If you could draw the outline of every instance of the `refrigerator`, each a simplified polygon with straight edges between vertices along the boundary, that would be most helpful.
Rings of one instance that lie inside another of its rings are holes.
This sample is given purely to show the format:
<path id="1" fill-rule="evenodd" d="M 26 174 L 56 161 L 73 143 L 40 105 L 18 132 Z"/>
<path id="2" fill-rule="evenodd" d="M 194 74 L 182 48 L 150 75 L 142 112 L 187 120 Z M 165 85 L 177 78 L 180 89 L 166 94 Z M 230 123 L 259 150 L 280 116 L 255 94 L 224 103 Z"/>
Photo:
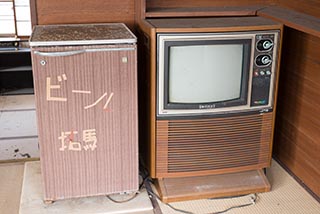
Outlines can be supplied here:
<path id="1" fill-rule="evenodd" d="M 40 25 L 34 28 L 30 40 L 36 107 L 41 169 L 45 202 L 50 202 L 61 199 L 102 195 L 107 195 L 115 193 L 129 193 L 137 191 L 139 186 L 138 159 L 138 123 L 137 92 L 137 54 L 136 37 L 123 23 L 109 23 L 107 24 Z"/>

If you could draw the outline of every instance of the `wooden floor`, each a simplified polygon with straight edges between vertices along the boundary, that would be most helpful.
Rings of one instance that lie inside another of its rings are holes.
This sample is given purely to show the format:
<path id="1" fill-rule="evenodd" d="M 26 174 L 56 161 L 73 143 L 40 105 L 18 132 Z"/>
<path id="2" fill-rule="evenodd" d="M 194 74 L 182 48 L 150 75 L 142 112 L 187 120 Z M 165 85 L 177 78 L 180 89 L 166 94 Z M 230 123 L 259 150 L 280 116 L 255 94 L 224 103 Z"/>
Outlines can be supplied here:
<path id="1" fill-rule="evenodd" d="M 267 170 L 267 176 L 272 186 L 271 192 L 258 194 L 257 204 L 246 207 L 230 210 L 227 214 L 280 214 L 298 214 L 302 213 L 315 214 L 320 214 L 320 204 L 309 194 L 277 163 L 273 161 L 271 169 Z M 0 214 L 15 214 L 19 213 L 20 198 L 24 168 L 24 163 L 4 163 L 0 164 Z M 248 203 L 250 200 L 250 196 L 245 196 L 238 198 L 234 198 L 206 200 L 200 200 L 172 203 L 170 204 L 177 208 L 189 211 L 196 214 L 217 212 L 228 208 L 232 206 Z M 159 201 L 163 214 L 173 214 L 178 213 Z"/>

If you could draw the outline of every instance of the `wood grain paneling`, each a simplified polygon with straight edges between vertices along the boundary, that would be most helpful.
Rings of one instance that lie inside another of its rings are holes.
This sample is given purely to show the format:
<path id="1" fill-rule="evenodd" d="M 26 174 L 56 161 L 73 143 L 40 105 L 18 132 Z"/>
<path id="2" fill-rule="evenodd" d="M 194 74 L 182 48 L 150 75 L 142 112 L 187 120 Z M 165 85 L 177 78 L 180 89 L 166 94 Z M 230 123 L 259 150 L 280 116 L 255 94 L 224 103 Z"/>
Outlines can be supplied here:
<path id="1" fill-rule="evenodd" d="M 282 25 L 269 19 L 266 19 L 262 17 L 217 17 L 219 18 L 211 17 L 204 18 L 172 18 L 152 19 L 148 19 L 148 22 L 156 29 L 157 33 L 164 32 L 211 32 L 223 32 L 246 31 L 251 31 L 281 29 Z"/>
<path id="2" fill-rule="evenodd" d="M 33 69 L 35 80 L 35 89 L 42 174 L 44 181 L 45 200 L 52 200 L 75 197 L 115 193 L 120 192 L 134 191 L 138 189 L 138 154 L 137 111 L 136 54 L 135 45 L 102 45 L 100 46 L 89 46 L 41 47 L 31 49 L 46 52 L 73 51 L 94 48 L 132 48 L 132 50 L 108 51 L 89 52 L 70 56 L 60 56 L 52 57 L 33 54 Z M 47 89 L 47 79 L 51 77 L 51 85 L 61 85 L 51 90 L 51 95 L 55 97 L 66 98 L 66 102 L 52 101 L 48 100 Z M 71 142 L 80 142 L 80 151 L 70 149 Z M 96 138 L 96 149 L 84 149 L 87 144 L 94 144 Z M 94 130 L 91 134 L 95 135 L 86 139 L 84 131 Z M 112 92 L 114 94 L 106 109 L 104 107 Z M 97 105 L 86 109 L 85 106 L 97 103 Z M 99 102 L 98 101 L 106 92 L 107 96 Z M 86 91 L 86 93 L 77 93 L 73 91 Z M 66 147 L 62 146 L 64 141 Z"/>
<path id="3" fill-rule="evenodd" d="M 263 115 L 251 115 L 243 116 L 214 118 L 210 119 L 188 120 L 157 120 L 157 142 L 156 167 L 157 177 L 192 176 L 210 174 L 215 174 L 268 167 L 270 162 L 270 148 L 272 133 L 272 113 L 268 113 Z"/>
<path id="4" fill-rule="evenodd" d="M 178 8 L 179 11 L 182 8 L 207 8 L 211 7 L 218 8 L 223 12 L 223 8 L 244 6 L 261 5 L 267 6 L 276 4 L 280 6 L 296 10 L 313 16 L 320 17 L 319 10 L 320 6 L 320 2 L 316 0 L 294 0 L 294 2 L 285 0 L 269 0 L 265 1 L 259 0 L 244 0 L 218 1 L 202 0 L 198 1 L 190 0 L 185 1 L 179 0 L 163 0 L 159 1 L 155 0 L 149 1 L 143 0 L 105 1 L 95 0 L 91 1 L 61 0 L 53 1 L 36 0 L 32 1 L 32 7 L 37 7 L 33 12 L 33 23 L 44 24 L 80 23 L 124 22 L 132 28 L 135 18 L 135 13 L 138 20 L 145 15 L 146 10 L 151 12 L 160 8 Z M 248 8 L 241 11 L 248 14 Z M 234 15 L 236 10 L 239 14 L 239 8 L 232 12 Z M 230 9 L 226 9 L 226 15 Z"/>
<path id="5" fill-rule="evenodd" d="M 319 132 L 320 122 L 320 103 L 319 99 L 320 93 L 320 78 L 319 74 L 320 66 L 320 38 L 289 28 L 285 28 L 282 59 L 282 70 L 280 76 L 278 103 L 278 108 L 275 132 L 275 142 L 274 146 L 275 156 L 305 184 L 317 195 L 320 196 L 320 173 L 320 158 L 319 154 L 320 150 L 320 136 Z"/>
<path id="6" fill-rule="evenodd" d="M 175 8 L 184 7 L 215 7 L 236 6 L 244 6 L 249 5 L 266 4 L 271 3 L 274 1 L 272 0 L 265 0 L 267 1 L 259 0 L 231 0 L 227 1 L 225 0 L 221 1 L 203 0 L 196 0 L 198 1 L 192 0 L 150 0 L 152 1 L 147 1 L 147 9 L 152 8 L 168 8 L 177 7 Z"/>
<path id="7" fill-rule="evenodd" d="M 208 198 L 212 198 L 243 195 L 254 193 L 270 191 L 270 185 L 264 173 L 260 170 L 252 170 L 243 172 L 223 174 L 219 175 L 197 176 L 193 177 L 173 178 L 168 178 L 158 179 L 156 185 L 161 199 L 164 203 L 168 203 L 187 200 L 194 200 Z"/>
<path id="8" fill-rule="evenodd" d="M 320 18 L 320 1 L 318 0 L 275 0 L 275 2 L 278 6 L 285 7 L 291 9 L 308 14 L 316 17 Z"/>
<path id="9" fill-rule="evenodd" d="M 31 18 L 31 22 L 32 26 L 34 26 L 38 24 L 37 21 L 38 23 L 37 17 L 37 13 L 36 0 L 30 0 L 30 8 Z"/>
<path id="10" fill-rule="evenodd" d="M 138 35 L 139 57 L 140 60 L 138 64 L 139 68 L 138 76 L 139 86 L 139 142 L 140 150 L 145 161 L 145 164 L 149 171 L 151 177 L 155 177 L 155 159 L 155 109 L 153 104 L 156 102 L 155 92 L 156 72 L 156 32 L 152 25 L 144 20 L 139 22 L 140 29 L 137 31 Z"/>
<path id="11" fill-rule="evenodd" d="M 168 17 L 208 17 L 219 16 L 223 17 L 228 16 L 255 16 L 257 10 L 262 9 L 260 8 L 264 6 L 240 6 L 236 7 L 205 7 L 175 8 L 151 8 L 147 11 L 146 16 L 147 18 Z"/>
<path id="12" fill-rule="evenodd" d="M 259 0 L 242 0 L 234 1 L 236 0 L 227 1 L 225 0 L 221 1 L 199 0 L 200 1 L 188 0 L 184 1 L 180 0 L 135 0 L 135 6 L 136 21 L 143 19 L 147 17 L 151 18 L 162 17 L 195 17 L 230 16 L 254 16 L 256 13 L 256 11 L 268 5 L 273 4 L 274 0 L 269 0 L 265 1 Z"/>
<path id="13" fill-rule="evenodd" d="M 134 19 L 134 1 L 130 0 L 117 1 L 115 0 L 106 1 L 96 0 L 87 1 L 69 0 L 59 0 L 51 1 L 41 0 L 37 0 L 36 4 L 37 12 L 38 24 L 44 25 L 45 24 L 62 24 L 67 23 L 71 24 L 76 23 L 104 23 L 121 22 L 125 23 L 131 27 L 133 27 Z"/>
<path id="14" fill-rule="evenodd" d="M 256 12 L 260 16 L 262 16 L 283 23 L 284 25 L 301 31 L 315 36 L 320 37 L 320 22 L 318 18 L 307 14 L 302 12 L 298 12 L 291 9 L 287 9 L 282 7 L 275 6 L 271 7 L 267 7 Z"/>

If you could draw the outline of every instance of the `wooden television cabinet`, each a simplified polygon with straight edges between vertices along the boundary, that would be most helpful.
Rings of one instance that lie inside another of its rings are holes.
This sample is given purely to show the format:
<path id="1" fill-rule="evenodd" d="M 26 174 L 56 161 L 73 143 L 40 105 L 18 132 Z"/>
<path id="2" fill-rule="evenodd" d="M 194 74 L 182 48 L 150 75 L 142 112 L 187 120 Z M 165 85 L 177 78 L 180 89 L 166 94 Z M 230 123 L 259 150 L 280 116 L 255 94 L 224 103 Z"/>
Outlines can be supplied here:
<path id="1" fill-rule="evenodd" d="M 138 22 L 139 53 L 140 61 L 144 62 L 139 69 L 139 86 L 142 93 L 139 100 L 140 110 L 140 135 L 141 143 L 140 150 L 144 157 L 144 160 L 152 178 L 156 179 L 157 187 L 161 198 L 164 202 L 168 202 L 215 197 L 230 196 L 269 191 L 270 185 L 262 170 L 270 166 L 274 128 L 280 54 L 282 25 L 271 20 L 259 17 L 231 17 L 203 18 L 171 18 L 143 19 Z M 267 31 L 276 30 L 280 31 L 275 65 L 274 88 L 271 95 L 273 99 L 272 109 L 268 112 L 254 111 L 237 114 L 213 115 L 201 118 L 158 118 L 157 113 L 158 91 L 157 84 L 158 62 L 157 43 L 157 35 L 163 33 L 167 34 L 178 33 L 221 33 L 230 32 Z"/>

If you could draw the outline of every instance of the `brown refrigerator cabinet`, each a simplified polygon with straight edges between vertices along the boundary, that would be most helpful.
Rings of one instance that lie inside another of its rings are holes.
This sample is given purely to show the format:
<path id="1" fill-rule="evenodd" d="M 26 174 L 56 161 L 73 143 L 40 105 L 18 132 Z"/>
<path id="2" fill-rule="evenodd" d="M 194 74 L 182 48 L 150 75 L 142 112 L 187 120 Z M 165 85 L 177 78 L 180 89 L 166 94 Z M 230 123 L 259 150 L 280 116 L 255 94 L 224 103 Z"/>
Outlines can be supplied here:
<path id="1" fill-rule="evenodd" d="M 137 65 L 136 38 L 124 24 L 88 24 L 86 25 L 62 25 L 36 26 L 30 40 L 34 81 L 39 139 L 41 171 L 43 180 L 44 192 L 44 200 L 49 201 L 60 199 L 138 191 L 138 135 L 137 100 Z"/>

